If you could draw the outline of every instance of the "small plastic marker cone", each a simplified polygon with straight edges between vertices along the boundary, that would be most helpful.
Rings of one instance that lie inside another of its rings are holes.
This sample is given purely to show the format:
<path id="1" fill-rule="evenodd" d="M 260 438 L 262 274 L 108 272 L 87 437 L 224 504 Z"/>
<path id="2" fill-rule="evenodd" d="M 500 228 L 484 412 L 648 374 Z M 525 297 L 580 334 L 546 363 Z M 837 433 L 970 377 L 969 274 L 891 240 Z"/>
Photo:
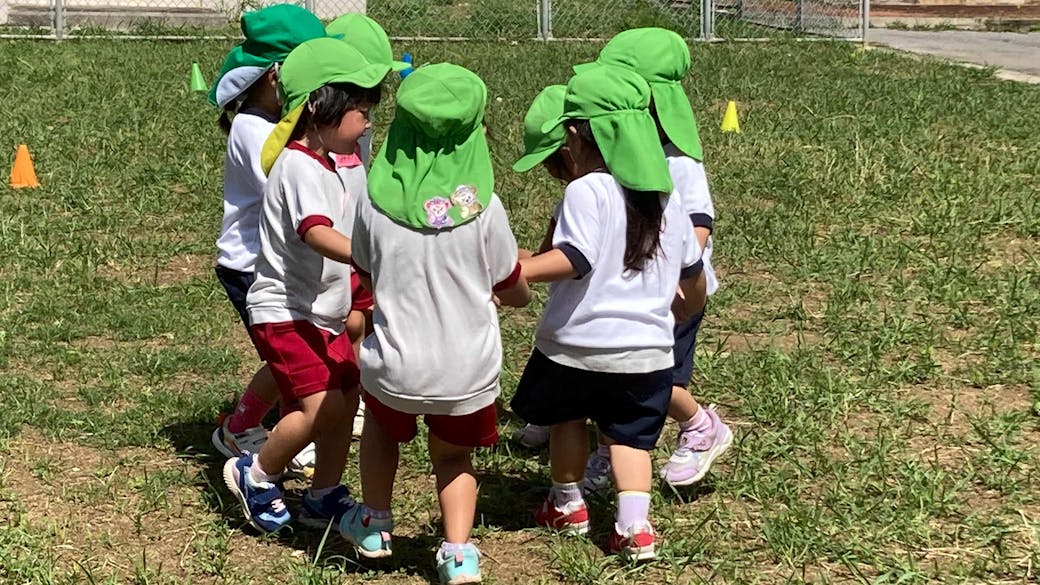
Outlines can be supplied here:
<path id="1" fill-rule="evenodd" d="M 721 125 L 721 130 L 725 132 L 741 133 L 736 106 L 736 102 L 731 100 L 728 103 Z"/>
<path id="2" fill-rule="evenodd" d="M 192 65 L 190 80 L 190 90 L 193 92 L 208 92 L 208 85 L 204 79 L 199 64 L 195 61 Z"/>
<path id="3" fill-rule="evenodd" d="M 10 185 L 14 188 L 33 188 L 40 187 L 27 146 L 21 143 L 18 148 L 15 160 L 10 177 Z"/>

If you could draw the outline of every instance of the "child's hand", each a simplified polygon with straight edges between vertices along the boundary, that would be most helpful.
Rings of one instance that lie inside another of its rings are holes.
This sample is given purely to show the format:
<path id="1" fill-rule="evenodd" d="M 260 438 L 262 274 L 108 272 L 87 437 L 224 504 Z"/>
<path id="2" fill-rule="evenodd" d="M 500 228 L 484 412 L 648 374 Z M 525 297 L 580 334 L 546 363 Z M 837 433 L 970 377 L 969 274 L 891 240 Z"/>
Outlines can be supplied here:
<path id="1" fill-rule="evenodd" d="M 492 300 L 496 307 L 500 309 L 502 305 L 501 301 L 497 295 L 493 294 L 492 299 Z"/>

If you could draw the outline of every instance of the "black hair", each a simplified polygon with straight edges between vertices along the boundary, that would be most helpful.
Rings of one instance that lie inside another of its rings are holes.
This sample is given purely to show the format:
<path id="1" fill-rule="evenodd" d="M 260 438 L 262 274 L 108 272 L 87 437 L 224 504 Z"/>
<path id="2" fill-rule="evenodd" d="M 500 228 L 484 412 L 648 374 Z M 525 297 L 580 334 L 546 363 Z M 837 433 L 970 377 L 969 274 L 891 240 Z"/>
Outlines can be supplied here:
<path id="1" fill-rule="evenodd" d="M 338 124 L 346 112 L 358 109 L 364 106 L 375 106 L 381 101 L 381 84 L 371 88 L 363 88 L 351 83 L 329 83 L 311 92 L 309 100 L 309 106 L 305 108 L 293 132 L 292 139 L 299 139 L 310 128 L 319 129 Z"/>
<path id="2" fill-rule="evenodd" d="M 624 195 L 626 207 L 626 245 L 623 260 L 624 269 L 639 272 L 644 268 L 647 262 L 655 257 L 660 247 L 660 240 L 664 211 L 662 200 L 664 193 L 634 190 L 619 184 Z M 580 139 L 594 148 L 598 149 L 589 121 L 576 119 L 567 121 L 566 126 L 575 128 Z"/>
<path id="3" fill-rule="evenodd" d="M 224 106 L 218 118 L 217 123 L 225 135 L 229 135 L 231 130 L 232 123 L 232 119 L 237 112 L 239 107 L 238 103 L 233 100 Z"/>

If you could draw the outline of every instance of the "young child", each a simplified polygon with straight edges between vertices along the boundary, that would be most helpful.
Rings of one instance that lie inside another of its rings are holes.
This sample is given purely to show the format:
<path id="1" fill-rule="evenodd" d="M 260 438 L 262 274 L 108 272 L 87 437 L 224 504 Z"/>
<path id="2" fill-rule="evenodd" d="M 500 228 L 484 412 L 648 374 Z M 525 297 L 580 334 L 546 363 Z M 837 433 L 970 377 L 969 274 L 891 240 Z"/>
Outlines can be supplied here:
<path id="1" fill-rule="evenodd" d="M 331 22 L 326 28 L 326 32 L 330 37 L 340 38 L 356 49 L 370 62 L 389 66 L 391 71 L 398 72 L 408 68 L 410 64 L 394 60 L 389 39 L 382 27 L 374 20 L 365 15 L 357 13 L 348 13 Z M 347 322 L 348 332 L 352 340 L 356 340 L 354 347 L 358 352 L 361 339 L 372 332 L 371 320 L 373 305 L 372 295 L 361 286 L 356 274 L 352 272 L 351 279 L 353 305 Z M 343 175 L 346 181 L 358 176 L 364 177 L 365 169 L 371 158 L 371 131 L 366 131 L 359 141 L 359 147 L 356 152 L 335 155 L 337 171 Z M 364 402 L 361 401 L 353 426 L 354 437 L 360 437 L 363 428 Z"/>
<path id="2" fill-rule="evenodd" d="M 217 247 L 216 274 L 248 332 L 249 325 L 245 296 L 255 279 L 255 266 L 260 248 L 260 214 L 267 178 L 260 168 L 260 154 L 263 144 L 278 121 L 281 108 L 277 87 L 277 68 L 293 48 L 305 41 L 326 35 L 321 21 L 309 11 L 294 5 L 281 4 L 242 14 L 241 28 L 246 40 L 231 50 L 209 94 L 210 102 L 222 109 L 219 123 L 228 136 L 225 163 L 223 221 Z M 262 420 L 278 400 L 278 389 L 268 367 L 264 365 L 256 372 L 232 413 L 226 416 L 212 435 L 212 443 L 225 457 L 238 457 L 243 451 L 258 452 L 268 433 L 261 425 Z M 313 471 L 313 446 L 308 446 L 290 461 L 290 471 L 306 476 Z"/>
<path id="3" fill-rule="evenodd" d="M 444 525 L 444 541 L 435 556 L 441 581 L 448 584 L 480 582 L 479 553 L 469 541 L 477 500 L 477 486 L 471 459 L 472 448 L 495 444 L 502 347 L 494 296 L 504 305 L 524 306 L 531 297 L 517 260 L 517 246 L 500 199 L 495 195 L 491 161 L 482 125 L 487 95 L 483 82 L 471 71 L 444 62 L 417 69 L 402 82 L 398 91 L 396 116 L 372 168 L 368 197 L 358 202 L 352 242 L 354 266 L 376 297 L 375 332 L 364 340 L 359 360 L 367 410 L 360 457 L 364 503 L 342 518 L 341 533 L 367 558 L 391 556 L 391 500 L 401 444 L 417 436 L 417 417 L 421 415 L 429 429 L 429 449 Z"/>
<path id="4" fill-rule="evenodd" d="M 346 487 L 340 484 L 350 446 L 349 433 L 357 402 L 358 368 L 344 324 L 350 306 L 351 210 L 346 209 L 344 192 L 351 189 L 334 170 L 331 152 L 353 152 L 368 123 L 369 110 L 380 102 L 380 84 L 390 69 L 386 65 L 371 64 L 341 40 L 321 38 L 302 43 L 288 55 L 280 72 L 279 91 L 284 97 L 283 118 L 265 143 L 260 162 L 268 177 L 260 226 L 261 252 L 257 262 L 257 277 L 248 294 L 247 302 L 253 336 L 279 387 L 284 408 L 289 409 L 258 452 L 229 460 L 224 467 L 224 482 L 240 502 L 251 525 L 264 532 L 278 531 L 291 520 L 278 485 L 281 473 L 293 455 L 309 442 L 315 441 L 316 463 L 310 488 L 303 498 L 304 517 L 315 523 L 335 522 L 354 503 Z M 349 194 L 356 199 L 365 199 L 363 192 Z"/>
<path id="5" fill-rule="evenodd" d="M 665 29 L 651 27 L 627 30 L 613 37 L 602 50 L 596 62 L 575 66 L 576 72 L 602 65 L 614 65 L 628 68 L 643 77 L 651 87 L 652 99 L 650 110 L 655 119 L 668 162 L 670 175 L 703 252 L 703 295 L 711 296 L 719 286 L 711 264 L 714 209 L 703 164 L 702 149 L 692 108 L 681 83 L 691 68 L 689 48 L 680 35 Z M 703 316 L 702 305 L 693 317 L 676 324 L 671 399 L 668 414 L 680 427 L 675 450 L 661 470 L 660 476 L 672 486 L 690 485 L 702 479 L 714 461 L 731 446 L 733 434 L 712 408 L 702 408 L 686 388 L 692 376 L 696 338 Z M 586 472 L 586 487 L 595 489 L 609 484 L 610 450 L 603 444 L 589 459 Z"/>
<path id="6" fill-rule="evenodd" d="M 701 253 L 672 185 L 665 156 L 649 111 L 650 88 L 640 76 L 624 68 L 604 66 L 576 75 L 568 84 L 563 115 L 542 127 L 545 132 L 562 123 L 566 131 L 565 157 L 574 178 L 566 188 L 550 251 L 521 261 L 522 273 L 531 282 L 554 282 L 535 336 L 535 349 L 524 371 L 512 403 L 513 411 L 532 424 L 551 425 L 550 458 L 553 486 L 549 497 L 535 513 L 536 523 L 563 531 L 586 533 L 589 515 L 580 488 L 587 452 L 586 419 L 594 420 L 610 445 L 618 507 L 609 550 L 631 559 L 654 559 L 654 534 L 648 517 L 652 476 L 650 452 L 662 431 L 671 391 L 673 308 L 681 314 L 692 313 Z M 678 286 L 686 299 L 675 299 Z"/>

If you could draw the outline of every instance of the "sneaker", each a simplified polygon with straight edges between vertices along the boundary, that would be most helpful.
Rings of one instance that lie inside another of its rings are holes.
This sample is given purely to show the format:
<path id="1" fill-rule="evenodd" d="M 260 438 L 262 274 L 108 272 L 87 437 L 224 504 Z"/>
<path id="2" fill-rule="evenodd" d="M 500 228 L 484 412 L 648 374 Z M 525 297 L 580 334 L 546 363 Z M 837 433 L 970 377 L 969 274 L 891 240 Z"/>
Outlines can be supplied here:
<path id="1" fill-rule="evenodd" d="M 660 472 L 661 477 L 672 486 L 686 486 L 700 481 L 707 473 L 712 463 L 732 445 L 733 436 L 728 426 L 720 420 L 712 405 L 705 409 L 712 421 L 712 430 L 707 433 L 699 433 L 695 431 L 679 432 L 676 449 Z"/>
<path id="2" fill-rule="evenodd" d="M 581 535 L 586 534 L 589 529 L 589 516 L 585 501 L 581 500 L 567 503 L 563 508 L 557 507 L 549 496 L 534 513 L 534 517 L 536 524 L 565 533 Z"/>
<path id="3" fill-rule="evenodd" d="M 480 552 L 473 544 L 464 544 L 453 553 L 446 553 L 443 549 L 439 550 L 436 556 L 437 568 L 441 585 L 457 585 L 473 583 L 480 583 L 482 579 L 479 567 Z"/>
<path id="4" fill-rule="evenodd" d="M 356 505 L 342 516 L 339 525 L 342 536 L 353 545 L 361 556 L 373 559 L 392 556 L 391 535 L 393 524 L 392 519 L 377 519 L 370 516 L 367 507 L 363 505 Z"/>
<path id="5" fill-rule="evenodd" d="M 550 427 L 530 424 L 526 424 L 517 430 L 513 435 L 513 440 L 528 448 L 540 448 L 548 443 L 550 434 Z"/>
<path id="6" fill-rule="evenodd" d="M 616 525 L 611 534 L 608 546 L 610 553 L 619 555 L 627 561 L 642 561 L 656 559 L 654 547 L 655 543 L 655 537 L 653 529 L 649 523 L 633 526 L 624 534 L 619 533 Z"/>
<path id="7" fill-rule="evenodd" d="M 312 442 L 291 459 L 286 469 L 286 473 L 302 479 L 307 480 L 313 477 L 316 459 L 315 444 Z"/>
<path id="8" fill-rule="evenodd" d="M 321 498 L 312 498 L 308 489 L 302 499 L 302 506 L 303 510 L 298 520 L 303 524 L 310 527 L 324 530 L 332 522 L 338 526 L 343 516 L 357 505 L 346 486 L 338 485 L 333 491 Z"/>
<path id="9" fill-rule="evenodd" d="M 261 426 L 248 428 L 239 433 L 233 433 L 227 428 L 231 417 L 225 414 L 220 419 L 218 428 L 212 433 L 211 440 L 216 449 L 227 458 L 236 458 L 241 456 L 245 453 L 258 453 L 260 449 L 267 440 L 267 431 Z"/>
<path id="10" fill-rule="evenodd" d="M 247 519 L 254 528 L 265 533 L 274 533 L 290 523 L 291 517 L 284 503 L 282 490 L 277 484 L 268 482 L 254 483 L 249 476 L 249 470 L 256 455 L 248 454 L 241 457 L 229 459 L 224 465 L 223 476 L 226 486 L 234 494 L 241 505 Z"/>
<path id="11" fill-rule="evenodd" d="M 582 486 L 584 493 L 593 493 L 603 491 L 609 489 L 612 484 L 612 467 L 610 457 L 601 455 L 598 450 L 592 452 L 587 461 Z"/>

